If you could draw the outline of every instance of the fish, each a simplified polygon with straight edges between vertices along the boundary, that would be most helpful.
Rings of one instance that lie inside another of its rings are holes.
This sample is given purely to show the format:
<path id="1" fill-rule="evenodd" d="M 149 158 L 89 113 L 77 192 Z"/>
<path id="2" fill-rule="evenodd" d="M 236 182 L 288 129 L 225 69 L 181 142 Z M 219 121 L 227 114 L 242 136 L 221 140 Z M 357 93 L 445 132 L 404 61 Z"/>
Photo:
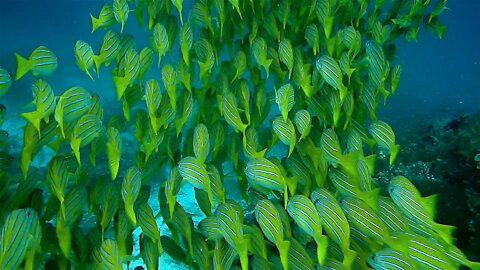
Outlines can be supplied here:
<path id="1" fill-rule="evenodd" d="M 310 71 L 311 65 L 309 64 L 299 63 L 295 63 L 294 67 L 293 76 L 293 80 L 303 91 L 307 97 L 311 98 L 314 92 L 314 88 L 312 85 L 312 76 Z"/>
<path id="2" fill-rule="evenodd" d="M 181 113 L 181 117 L 174 120 L 175 124 L 176 132 L 177 137 L 178 137 L 183 127 L 192 116 L 193 115 L 194 99 L 192 94 L 188 92 L 184 92 L 183 99 L 183 101 Z"/>
<path id="3" fill-rule="evenodd" d="M 293 195 L 289 200 L 286 209 L 288 213 L 293 219 L 298 226 L 308 235 L 312 237 L 315 241 L 317 245 L 317 258 L 319 264 L 323 265 L 327 255 L 328 239 L 326 236 L 322 235 L 322 224 L 318 213 L 313 202 L 309 198 L 304 195 Z"/>
<path id="4" fill-rule="evenodd" d="M 169 228 L 174 234 L 181 235 L 185 240 L 188 251 L 189 256 L 193 257 L 193 245 L 192 241 L 193 223 L 191 217 L 186 213 L 184 208 L 178 203 L 175 203 L 174 216 L 170 217 L 167 217 L 167 220 L 171 220 L 167 224 Z"/>
<path id="5" fill-rule="evenodd" d="M 290 79 L 292 74 L 294 62 L 293 54 L 294 54 L 292 45 L 288 39 L 284 38 L 279 44 L 278 52 L 280 60 L 280 61 L 286 65 L 289 71 L 288 75 L 288 79 Z"/>
<path id="6" fill-rule="evenodd" d="M 235 96 L 232 92 L 227 92 L 223 94 L 222 101 L 222 107 L 223 115 L 226 121 L 235 131 L 236 132 L 240 131 L 244 134 L 248 125 L 243 123 L 239 113 L 239 110 L 236 104 L 235 100 Z"/>
<path id="7" fill-rule="evenodd" d="M 158 63 L 157 67 L 159 68 L 160 66 L 162 57 L 168 52 L 169 44 L 169 39 L 168 35 L 167 30 L 163 24 L 159 23 L 158 23 L 153 27 L 152 46 L 154 49 L 158 54 Z"/>
<path id="8" fill-rule="evenodd" d="M 261 37 L 257 37 L 253 42 L 250 48 L 252 54 L 256 63 L 259 68 L 262 67 L 265 69 L 266 73 L 266 78 L 268 78 L 269 74 L 269 68 L 272 63 L 273 60 L 267 58 L 267 44 L 265 40 Z"/>
<path id="9" fill-rule="evenodd" d="M 370 124 L 369 132 L 375 141 L 380 147 L 385 149 L 389 151 L 390 155 L 389 160 L 390 165 L 393 164 L 400 149 L 400 146 L 397 144 L 395 144 L 395 135 L 393 130 L 390 125 L 385 122 L 377 120 Z"/>
<path id="10" fill-rule="evenodd" d="M 314 24 L 309 24 L 305 29 L 305 39 L 307 43 L 312 49 L 315 56 L 317 55 L 317 54 L 320 50 L 320 40 L 318 27 Z"/>
<path id="11" fill-rule="evenodd" d="M 259 26 L 263 26 L 269 36 L 279 41 L 280 41 L 280 29 L 278 28 L 276 19 L 272 11 L 264 15 L 263 21 L 260 22 L 263 23 Z"/>
<path id="12" fill-rule="evenodd" d="M 153 214 L 152 210 L 149 205 L 145 202 L 136 207 L 135 212 L 138 226 L 142 229 L 142 233 L 146 236 L 150 238 L 157 246 L 158 251 L 161 255 L 163 249 L 160 236 L 160 230 L 156 222 L 155 216 Z"/>
<path id="13" fill-rule="evenodd" d="M 224 240 L 224 238 L 220 229 L 218 222 L 218 218 L 214 215 L 206 217 L 199 222 L 198 226 L 199 230 L 206 239 L 207 240 L 212 240 L 216 241 L 220 240 Z"/>
<path id="14" fill-rule="evenodd" d="M 213 36 L 214 30 L 213 32 L 213 27 L 211 22 L 212 20 L 209 8 L 206 3 L 200 2 L 195 2 L 191 8 L 190 12 L 190 16 L 194 24 L 204 29 L 209 31 Z"/>
<path id="15" fill-rule="evenodd" d="M 372 268 L 378 270 L 391 269 L 399 269 L 412 270 L 417 269 L 415 263 L 405 254 L 399 251 L 392 249 L 383 249 L 372 254 L 368 259 L 368 263 Z"/>
<path id="16" fill-rule="evenodd" d="M 104 239 L 100 247 L 96 248 L 92 253 L 93 261 L 97 268 L 109 270 L 122 270 L 122 265 L 119 248 L 117 242 L 114 240 L 108 239 Z"/>
<path id="17" fill-rule="evenodd" d="M 94 115 L 90 114 L 86 114 L 80 118 L 76 124 L 71 138 L 70 139 L 70 145 L 73 151 L 78 163 L 81 164 L 80 153 L 79 149 L 89 144 L 96 138 L 101 135 L 104 131 L 104 127 L 101 119 Z"/>
<path id="18" fill-rule="evenodd" d="M 124 64 L 119 67 L 120 73 L 112 77 L 115 85 L 117 100 L 120 100 L 126 90 L 128 85 L 130 85 L 134 82 L 137 77 L 140 66 L 140 58 L 138 53 L 133 49 L 129 49 L 125 54 L 125 55 L 122 59 Z"/>
<path id="19" fill-rule="evenodd" d="M 267 239 L 274 244 L 275 244 L 280 254 L 281 262 L 284 269 L 288 269 L 288 256 L 290 248 L 290 242 L 284 238 L 284 228 L 280 216 L 277 209 L 271 201 L 265 199 L 259 201 L 255 206 L 255 218 L 260 227 L 260 228 Z"/>
<path id="20" fill-rule="evenodd" d="M 436 205 L 436 201 L 438 200 L 438 194 L 427 197 L 422 197 L 420 193 L 414 185 L 406 178 L 402 176 L 394 176 L 388 184 L 388 191 L 390 196 L 395 204 L 402 213 L 404 215 L 413 219 L 417 223 L 428 228 L 432 229 L 438 233 L 444 241 L 450 244 L 454 241 L 452 236 L 453 232 L 456 228 L 450 225 L 439 224 L 434 221 Z"/>
<path id="21" fill-rule="evenodd" d="M 135 36 L 128 34 L 124 34 L 120 36 L 120 42 L 118 52 L 116 53 L 116 57 L 115 59 L 118 65 L 123 64 L 122 62 L 125 57 L 125 54 L 131 49 L 136 50 Z"/>
<path id="22" fill-rule="evenodd" d="M 183 25 L 183 19 L 182 15 L 183 5 L 183 0 L 171 0 L 173 4 L 176 8 L 179 14 L 181 24 Z"/>
<path id="23" fill-rule="evenodd" d="M 402 214 L 391 198 L 387 197 L 379 196 L 378 199 L 378 208 L 376 212 L 378 216 L 387 226 L 390 232 L 401 231 L 409 231 L 408 223 L 402 215 Z"/>
<path id="24" fill-rule="evenodd" d="M 97 73 L 97 77 L 99 77 L 101 64 L 104 64 L 108 67 L 112 61 L 116 59 L 120 48 L 120 44 L 121 36 L 116 32 L 110 30 L 105 33 L 101 47 L 98 55 L 93 54 L 92 58 L 95 64 L 95 69 Z"/>
<path id="25" fill-rule="evenodd" d="M 340 30 L 340 39 L 343 45 L 347 47 L 349 50 L 348 49 L 348 54 L 352 56 L 353 60 L 360 51 L 362 42 L 360 32 L 356 30 L 353 26 L 348 26 Z"/>
<path id="26" fill-rule="evenodd" d="M 210 149 L 210 142 L 209 135 L 207 127 L 203 124 L 200 123 L 195 127 L 193 137 L 193 148 L 195 155 L 195 156 L 201 163 L 205 162 L 209 153 Z"/>
<path id="27" fill-rule="evenodd" d="M 264 150 L 257 151 L 258 148 L 262 148 L 259 145 L 258 138 L 258 134 L 254 128 L 247 128 L 245 135 L 246 139 L 244 141 L 244 146 L 243 144 L 245 155 L 250 159 L 262 158 L 265 156 L 265 152 L 269 149 L 268 148 L 262 149 Z"/>
<path id="28" fill-rule="evenodd" d="M 56 103 L 56 99 L 57 99 L 54 95 L 53 89 L 51 87 L 45 80 L 39 79 L 34 82 L 32 86 L 32 91 L 34 99 L 33 103 L 35 104 L 36 108 L 34 112 L 29 112 L 21 113 L 21 116 L 24 118 L 34 126 L 40 136 L 41 132 L 40 128 L 40 124 L 42 120 L 46 121 L 48 123 L 50 114 L 51 116 L 55 111 Z"/>
<path id="29" fill-rule="evenodd" d="M 296 112 L 294 117 L 294 121 L 293 121 L 296 127 L 298 132 L 300 133 L 300 137 L 298 141 L 300 141 L 308 136 L 310 132 L 312 126 L 310 113 L 306 110 L 300 110 Z"/>
<path id="30" fill-rule="evenodd" d="M 189 66 L 181 59 L 180 58 L 176 68 L 177 72 L 178 79 L 191 95 L 192 91 L 191 71 L 191 70 Z"/>
<path id="31" fill-rule="evenodd" d="M 206 73 L 211 73 L 215 63 L 215 59 L 214 48 L 210 42 L 206 39 L 202 38 L 195 42 L 194 47 L 196 53 L 198 58 L 197 62 L 199 66 L 200 72 L 199 76 L 201 80 L 202 79 L 208 74 Z"/>
<path id="32" fill-rule="evenodd" d="M 58 58 L 51 50 L 44 46 L 38 46 L 33 50 L 28 59 L 23 57 L 17 53 L 13 53 L 16 61 L 16 65 L 15 80 L 19 80 L 21 78 L 26 74 L 31 71 L 34 76 L 49 76 L 57 69 L 58 65 Z"/>
<path id="33" fill-rule="evenodd" d="M 233 63 L 232 63 L 235 68 L 235 75 L 231 81 L 232 82 L 239 78 L 243 75 L 245 71 L 247 66 L 247 62 L 245 53 L 243 51 L 239 50 L 236 54 L 233 60 Z"/>
<path id="34" fill-rule="evenodd" d="M 113 8 L 112 4 L 108 3 L 105 3 L 102 7 L 97 18 L 90 14 L 91 21 L 92 27 L 92 33 L 100 27 L 107 28 L 114 24 L 115 20 L 115 18 L 113 12 Z"/>
<path id="35" fill-rule="evenodd" d="M 139 81 L 143 81 L 142 80 L 146 74 L 150 71 L 153 64 L 153 60 L 154 52 L 150 47 L 145 47 L 140 51 L 139 58 L 139 67 L 138 74 L 137 76 Z"/>
<path id="36" fill-rule="evenodd" d="M 193 32 L 191 27 L 189 23 L 184 23 L 186 24 L 183 24 L 180 30 L 180 47 L 183 60 L 187 67 L 190 67 L 190 58 L 189 53 L 193 45 Z"/>
<path id="37" fill-rule="evenodd" d="M 234 261 L 238 255 L 234 248 L 230 245 L 223 239 L 219 239 L 221 240 L 215 242 L 215 246 L 213 252 L 213 268 L 216 269 L 231 269 L 231 267 Z"/>
<path id="38" fill-rule="evenodd" d="M 243 220 L 244 216 L 243 211 L 241 207 L 235 204 L 226 202 L 218 206 L 215 214 L 221 232 L 227 242 L 236 250 L 239 255 L 241 263 L 242 269 L 245 270 L 249 269 L 248 266 L 248 238 L 244 236 L 243 229 Z"/>
<path id="39" fill-rule="evenodd" d="M 400 65 L 396 65 L 392 70 L 390 74 L 391 78 L 391 82 L 390 83 L 391 87 L 391 91 L 390 91 L 392 94 L 395 93 L 398 87 L 400 80 L 402 69 Z"/>
<path id="40" fill-rule="evenodd" d="M 173 111 L 176 112 L 176 93 L 177 77 L 176 72 L 173 66 L 169 64 L 165 64 L 162 68 L 161 73 L 162 77 L 162 81 L 170 100 L 170 105 Z"/>
<path id="41" fill-rule="evenodd" d="M 0 98 L 4 96 L 7 92 L 11 86 L 12 82 L 12 77 L 10 73 L 4 69 L 0 68 Z"/>
<path id="42" fill-rule="evenodd" d="M 56 196 L 60 203 L 60 207 L 63 218 L 65 219 L 66 216 L 64 203 L 68 185 L 69 177 L 69 173 L 67 159 L 65 156 L 59 155 L 55 155 L 50 161 L 47 167 L 46 174 L 46 179 L 48 183 L 50 192 Z"/>
<path id="43" fill-rule="evenodd" d="M 108 165 L 109 170 L 112 180 L 115 180 L 117 176 L 120 164 L 120 160 L 122 152 L 122 137 L 118 129 L 114 127 L 108 127 L 107 132 L 107 136 L 106 149 Z"/>
<path id="44" fill-rule="evenodd" d="M 184 180 L 189 182 L 195 187 L 207 192 L 210 202 L 213 203 L 213 193 L 212 193 L 210 180 L 205 164 L 194 157 L 185 157 L 178 163 L 179 171 L 180 175 L 182 176 Z"/>
<path id="45" fill-rule="evenodd" d="M 324 130 L 321 136 L 320 141 L 320 146 L 324 154 L 324 156 L 328 163 L 337 168 L 339 164 L 340 165 L 349 172 L 354 175 L 356 174 L 356 164 L 355 153 L 343 155 L 342 151 L 338 137 L 336 133 L 333 128 L 329 128 Z"/>
<path id="46" fill-rule="evenodd" d="M 94 53 L 92 48 L 89 44 L 84 41 L 80 40 L 79 40 L 75 43 L 74 52 L 77 66 L 92 80 L 93 80 L 93 78 L 90 72 L 94 66 L 95 63 L 93 59 Z"/>
<path id="47" fill-rule="evenodd" d="M 134 204 L 139 194 L 141 185 L 142 174 L 140 170 L 136 167 L 132 166 L 133 167 L 128 168 L 125 174 L 123 179 L 121 193 L 125 208 L 125 212 L 127 216 L 134 226 L 137 224 L 137 220 L 134 208 Z"/>
<path id="48" fill-rule="evenodd" d="M 280 140 L 280 141 L 290 147 L 289 148 L 287 158 L 290 156 L 294 149 L 297 140 L 296 137 L 295 129 L 294 125 L 291 120 L 287 118 L 287 121 L 283 121 L 282 117 L 278 116 L 273 119 L 272 126 L 274 133 Z"/>
<path id="49" fill-rule="evenodd" d="M 280 111 L 283 118 L 283 121 L 287 122 L 288 118 L 288 114 L 289 112 L 293 107 L 295 102 L 294 95 L 294 90 L 290 83 L 284 85 L 277 90 L 275 92 L 275 101 L 278 105 Z"/>
<path id="50" fill-rule="evenodd" d="M 148 237 L 141 237 L 140 242 L 140 248 L 141 246 L 140 252 L 143 260 L 148 270 L 149 269 L 158 269 L 159 265 L 158 258 L 160 257 L 160 253 L 158 251 L 157 245 L 155 244 L 153 240 Z"/>
<path id="51" fill-rule="evenodd" d="M 182 180 L 179 174 L 178 167 L 173 167 L 170 171 L 169 175 L 165 183 L 165 192 L 166 202 L 168 206 L 169 213 L 169 217 L 173 217 L 174 214 L 174 210 L 176 202 L 176 196 L 178 193 L 180 189 L 182 184 Z"/>
<path id="52" fill-rule="evenodd" d="M 113 5 L 112 3 L 113 9 L 113 14 L 116 21 L 121 24 L 121 28 L 120 32 L 122 33 L 126 22 L 128 20 L 128 16 L 130 11 L 129 9 L 128 2 L 125 0 L 113 0 Z"/>
<path id="53" fill-rule="evenodd" d="M 157 80 L 151 79 L 146 82 L 145 87 L 145 93 L 144 97 L 152 130 L 155 134 L 159 131 L 160 127 L 157 117 L 157 111 L 160 106 L 162 98 L 162 94 L 160 90 L 160 86 Z"/>
<path id="54" fill-rule="evenodd" d="M 303 270 L 314 269 L 314 262 L 310 256 L 311 256 L 307 251 L 305 247 L 294 238 L 289 238 L 290 245 L 289 254 L 288 252 L 289 269 L 293 268 L 294 269 L 301 269 Z M 320 263 L 319 261 L 319 264 L 324 265 L 324 262 Z"/>
<path id="55" fill-rule="evenodd" d="M 237 11 L 237 13 L 242 21 L 243 19 L 240 7 L 239 0 L 229 0 L 229 2 L 232 6 L 233 9 Z"/>
<path id="56" fill-rule="evenodd" d="M 348 92 L 347 88 L 343 83 L 343 77 L 342 72 L 338 63 L 334 58 L 330 56 L 325 54 L 318 58 L 316 62 L 316 67 L 322 77 L 330 86 L 339 91 L 340 96 L 340 100 L 343 101 L 346 96 Z"/>

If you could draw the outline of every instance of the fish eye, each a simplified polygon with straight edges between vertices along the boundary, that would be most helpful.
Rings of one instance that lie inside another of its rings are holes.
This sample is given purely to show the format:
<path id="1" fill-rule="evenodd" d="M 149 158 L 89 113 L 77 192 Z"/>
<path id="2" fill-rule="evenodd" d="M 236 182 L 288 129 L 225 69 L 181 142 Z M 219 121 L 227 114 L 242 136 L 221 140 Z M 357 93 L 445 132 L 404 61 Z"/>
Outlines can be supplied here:
<path id="1" fill-rule="evenodd" d="M 393 192 L 395 190 L 393 188 L 389 188 L 389 192 Z"/>

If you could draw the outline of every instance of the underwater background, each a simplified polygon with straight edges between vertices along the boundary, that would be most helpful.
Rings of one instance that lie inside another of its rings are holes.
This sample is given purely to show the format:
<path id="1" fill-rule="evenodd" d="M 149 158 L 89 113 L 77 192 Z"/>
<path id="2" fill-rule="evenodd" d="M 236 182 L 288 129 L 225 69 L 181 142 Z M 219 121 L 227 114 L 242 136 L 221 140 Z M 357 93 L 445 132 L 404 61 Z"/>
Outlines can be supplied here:
<path id="1" fill-rule="evenodd" d="M 377 162 L 375 179 L 378 183 L 387 182 L 393 175 L 404 175 L 414 183 L 424 196 L 439 193 L 440 197 L 437 209 L 437 222 L 456 226 L 456 245 L 474 261 L 480 261 L 480 173 L 475 156 L 480 153 L 480 23 L 477 18 L 480 7 L 480 0 L 449 0 L 447 9 L 442 14 L 442 24 L 449 26 L 442 39 L 423 29 L 419 33 L 417 42 L 406 42 L 401 38 L 396 40 L 396 55 L 391 67 L 398 64 L 402 66 L 401 80 L 396 92 L 389 96 L 385 104 L 380 103 L 376 113 L 380 120 L 390 123 L 401 149 L 394 164 L 390 166 L 387 160 Z M 53 76 L 45 77 L 57 96 L 72 86 L 81 86 L 98 95 L 106 116 L 122 114 L 122 108 L 115 95 L 115 87 L 108 70 L 103 69 L 98 79 L 92 80 L 81 71 L 75 63 L 74 46 L 77 40 L 84 40 L 94 48 L 101 48 L 104 31 L 91 32 L 90 14 L 96 16 L 106 1 L 90 0 L 0 0 L 0 67 L 13 73 L 16 63 L 13 54 L 17 53 L 26 57 L 39 45 L 44 45 L 53 51 L 58 58 L 58 67 Z M 31 86 L 35 79 L 31 74 L 22 79 L 14 82 L 7 92 L 0 100 L 7 108 L 2 129 L 9 131 L 10 151 L 21 150 L 23 138 L 23 127 L 26 122 L 19 114 L 32 109 L 32 93 Z M 176 199 L 192 215 L 194 225 L 205 217 L 197 205 L 191 186 L 183 186 Z M 132 14 L 123 31 L 134 36 L 138 49 L 149 45 L 150 30 L 139 25 Z M 163 253 L 160 260 L 161 269 L 188 269 L 188 266 L 175 260 Z M 159 184 L 153 180 L 150 204 L 155 214 L 159 209 L 158 202 L 151 198 L 158 198 Z M 47 150 L 30 165 L 41 167 L 47 165 L 53 153 Z M 162 58 L 162 64 L 167 63 L 174 65 L 179 57 L 178 43 L 173 51 Z M 183 1 L 184 20 L 194 1 Z M 159 77 L 159 69 L 152 69 L 145 77 Z M 162 235 L 168 234 L 167 225 L 158 221 Z M 136 144 L 132 135 L 124 137 L 124 143 Z M 141 264 L 138 259 L 129 265 L 130 270 Z M 232 198 L 240 197 L 240 192 L 233 191 Z M 134 238 L 137 249 L 133 255 L 138 255 L 138 239 Z M 138 227 L 133 234 L 137 237 L 140 231 Z M 316 61 L 317 56 L 313 59 L 303 59 L 312 62 Z M 124 145 L 123 149 L 128 152 L 129 147 Z M 278 105 L 273 102 L 271 110 Z"/>

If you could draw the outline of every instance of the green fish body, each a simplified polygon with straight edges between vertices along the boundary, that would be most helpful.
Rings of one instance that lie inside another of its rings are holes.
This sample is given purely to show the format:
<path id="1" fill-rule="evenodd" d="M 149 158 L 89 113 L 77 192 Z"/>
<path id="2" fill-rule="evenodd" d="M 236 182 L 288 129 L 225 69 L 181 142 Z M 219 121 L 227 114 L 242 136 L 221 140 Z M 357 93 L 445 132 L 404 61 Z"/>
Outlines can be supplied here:
<path id="1" fill-rule="evenodd" d="M 19 80 L 21 78 L 30 71 L 31 71 L 34 76 L 46 76 L 50 75 L 57 69 L 58 65 L 58 59 L 54 53 L 51 50 L 44 46 L 40 46 L 35 48 L 31 54 L 28 59 L 24 58 L 16 53 L 14 54 L 16 61 L 17 66 L 16 67 L 15 80 Z"/>

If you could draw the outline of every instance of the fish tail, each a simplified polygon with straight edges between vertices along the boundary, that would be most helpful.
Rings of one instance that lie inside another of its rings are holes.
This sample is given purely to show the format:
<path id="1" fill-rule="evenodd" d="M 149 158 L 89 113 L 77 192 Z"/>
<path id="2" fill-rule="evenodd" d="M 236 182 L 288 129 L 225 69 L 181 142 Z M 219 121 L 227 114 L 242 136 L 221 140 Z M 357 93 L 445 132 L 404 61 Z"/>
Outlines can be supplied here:
<path id="1" fill-rule="evenodd" d="M 36 112 L 38 111 L 34 111 L 32 112 L 23 113 L 20 115 L 24 118 L 34 126 L 38 132 L 40 138 L 40 123 L 42 119 L 40 115 Z"/>
<path id="2" fill-rule="evenodd" d="M 100 21 L 99 19 L 94 17 L 94 16 L 90 14 L 91 22 L 92 26 L 92 30 L 91 33 L 92 33 L 102 25 L 100 25 Z"/>
<path id="3" fill-rule="evenodd" d="M 287 186 L 289 191 L 292 196 L 295 195 L 296 190 L 298 182 L 298 176 L 294 176 L 286 179 L 287 181 Z"/>
<path id="4" fill-rule="evenodd" d="M 351 269 L 351 267 L 356 257 L 356 251 L 349 249 L 343 252 L 343 254 L 344 256 L 342 264 L 344 265 L 346 269 Z"/>
<path id="5" fill-rule="evenodd" d="M 288 263 L 289 265 L 288 256 L 290 248 L 290 241 L 282 241 L 277 244 L 277 248 L 278 248 L 282 265 L 284 269 L 288 269 Z"/>
<path id="6" fill-rule="evenodd" d="M 129 218 L 133 225 L 136 225 L 137 223 L 137 221 L 135 213 L 133 207 L 133 203 L 125 203 L 125 212 L 128 218 Z"/>
<path id="7" fill-rule="evenodd" d="M 316 244 L 317 242 L 317 255 L 318 263 L 321 265 L 323 265 L 325 261 L 327 256 L 328 240 L 327 236 L 323 235 L 319 238 L 321 239 L 317 239 Z"/>
<path id="8" fill-rule="evenodd" d="M 100 55 L 96 56 L 98 55 L 93 55 L 92 58 L 95 64 L 95 69 L 97 74 L 97 78 L 99 78 L 99 74 L 100 68 L 104 61 L 104 58 Z"/>
<path id="9" fill-rule="evenodd" d="M 444 241 L 453 246 L 455 239 L 453 236 L 453 232 L 457 229 L 456 228 L 455 226 L 442 224 L 435 223 L 434 227 L 437 233 L 441 236 Z"/>
<path id="10" fill-rule="evenodd" d="M 475 262 L 469 261 L 467 264 L 467 266 L 473 270 L 480 270 L 480 262 Z"/>
<path id="11" fill-rule="evenodd" d="M 80 155 L 79 149 L 80 147 L 81 140 L 76 138 L 72 138 L 74 137 L 72 136 L 70 143 L 72 150 L 74 154 L 79 165 L 81 164 Z"/>
<path id="12" fill-rule="evenodd" d="M 374 175 L 375 169 L 375 165 L 376 155 L 374 154 L 370 155 L 365 157 L 365 161 L 369 170 L 370 174 L 370 175 Z"/>
<path id="13" fill-rule="evenodd" d="M 269 75 L 269 68 L 273 61 L 272 59 L 269 59 L 265 61 L 264 66 L 266 71 L 267 77 L 268 79 Z"/>
<path id="14" fill-rule="evenodd" d="M 367 192 L 362 193 L 361 195 L 361 199 L 365 201 L 369 207 L 370 206 L 373 210 L 377 210 L 378 208 L 378 199 L 380 190 L 378 187 Z"/>
<path id="15" fill-rule="evenodd" d="M 124 93 L 127 87 L 129 82 L 128 78 L 124 77 L 114 76 L 113 78 L 116 90 L 117 98 L 117 100 L 120 100 Z"/>
<path id="16" fill-rule="evenodd" d="M 22 150 L 21 155 L 21 169 L 24 180 L 26 180 L 28 173 L 29 164 L 30 164 L 32 157 L 32 152 L 28 147 L 24 147 Z"/>
<path id="17" fill-rule="evenodd" d="M 31 68 L 31 64 L 29 60 L 23 57 L 16 53 L 14 53 L 14 58 L 15 56 L 17 66 L 16 67 L 15 80 L 19 80 L 21 78 L 27 73 L 29 72 Z"/>
<path id="18" fill-rule="evenodd" d="M 400 149 L 400 147 L 398 144 L 391 147 L 390 151 L 390 155 L 389 162 L 391 166 L 393 164 Z"/>

